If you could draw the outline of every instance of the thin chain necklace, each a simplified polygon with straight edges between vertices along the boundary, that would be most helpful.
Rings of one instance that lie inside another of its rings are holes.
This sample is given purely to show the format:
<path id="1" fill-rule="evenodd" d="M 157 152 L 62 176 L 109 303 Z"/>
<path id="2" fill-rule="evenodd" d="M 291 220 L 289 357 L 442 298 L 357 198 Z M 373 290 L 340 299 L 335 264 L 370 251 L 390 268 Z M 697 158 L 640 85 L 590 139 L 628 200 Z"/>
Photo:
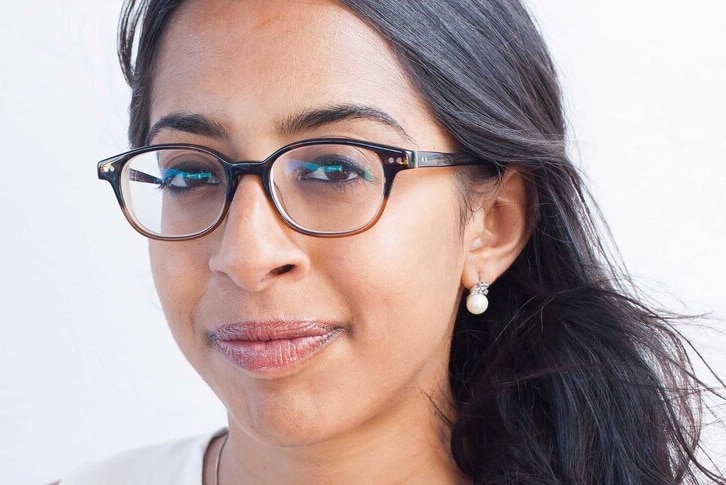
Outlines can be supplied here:
<path id="1" fill-rule="evenodd" d="M 225 435 L 222 443 L 217 454 L 215 465 L 215 480 L 214 485 L 219 485 L 219 472 L 221 459 L 223 450 L 227 442 L 229 435 L 228 431 Z"/>

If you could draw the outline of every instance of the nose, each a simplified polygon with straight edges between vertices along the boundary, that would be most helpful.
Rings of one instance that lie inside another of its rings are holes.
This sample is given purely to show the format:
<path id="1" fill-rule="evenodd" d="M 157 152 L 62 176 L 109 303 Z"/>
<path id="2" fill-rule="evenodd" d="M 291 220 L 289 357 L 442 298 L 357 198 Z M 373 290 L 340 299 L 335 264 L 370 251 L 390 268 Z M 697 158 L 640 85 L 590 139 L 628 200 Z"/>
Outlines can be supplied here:
<path id="1" fill-rule="evenodd" d="M 265 195 L 261 180 L 258 176 L 246 175 L 241 178 L 226 218 L 220 230 L 222 234 L 219 244 L 210 259 L 210 267 L 213 272 L 229 279 L 241 289 L 251 292 L 260 292 L 280 278 L 299 278 L 309 269 L 310 263 L 307 253 L 294 240 L 301 238 L 281 220 L 275 208 Z"/>

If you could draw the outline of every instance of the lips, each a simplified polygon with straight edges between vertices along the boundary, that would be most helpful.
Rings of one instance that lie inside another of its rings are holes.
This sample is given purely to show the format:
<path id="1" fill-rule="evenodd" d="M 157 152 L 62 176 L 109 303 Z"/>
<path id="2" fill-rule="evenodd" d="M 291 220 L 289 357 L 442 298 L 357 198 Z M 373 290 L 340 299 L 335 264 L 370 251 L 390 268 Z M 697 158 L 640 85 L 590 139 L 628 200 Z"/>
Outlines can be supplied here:
<path id="1" fill-rule="evenodd" d="M 342 327 L 320 323 L 315 321 L 276 320 L 260 322 L 239 322 L 223 324 L 210 335 L 210 341 L 213 347 L 234 364 L 252 373 L 267 374 L 294 368 L 316 355 L 344 331 Z"/>

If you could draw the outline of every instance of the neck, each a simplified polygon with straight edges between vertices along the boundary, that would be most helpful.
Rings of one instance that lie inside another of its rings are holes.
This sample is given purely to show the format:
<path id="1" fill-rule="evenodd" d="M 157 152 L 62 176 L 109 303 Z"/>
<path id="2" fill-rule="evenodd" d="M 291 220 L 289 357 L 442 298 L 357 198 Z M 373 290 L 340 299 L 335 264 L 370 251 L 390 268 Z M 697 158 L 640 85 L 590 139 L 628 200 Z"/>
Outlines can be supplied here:
<path id="1" fill-rule="evenodd" d="M 342 435 L 315 443 L 279 446 L 256 439 L 230 421 L 230 433 L 220 468 L 220 483 L 316 483 L 320 482 L 355 483 L 398 483 L 421 482 L 438 484 L 466 482 L 451 459 L 448 443 L 450 434 L 447 425 L 437 412 L 429 396 L 418 390 L 414 406 L 399 404 L 393 406 L 385 416 L 372 419 Z M 233 482 L 223 477 L 236 477 Z"/>

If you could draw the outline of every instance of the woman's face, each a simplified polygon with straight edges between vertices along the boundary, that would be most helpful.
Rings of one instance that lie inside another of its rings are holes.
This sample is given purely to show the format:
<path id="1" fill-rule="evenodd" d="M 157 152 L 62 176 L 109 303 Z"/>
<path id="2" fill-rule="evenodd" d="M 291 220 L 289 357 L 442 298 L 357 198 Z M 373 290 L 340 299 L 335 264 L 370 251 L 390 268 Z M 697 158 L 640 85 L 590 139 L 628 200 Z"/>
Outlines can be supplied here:
<path id="1" fill-rule="evenodd" d="M 284 224 L 266 198 L 259 177 L 247 176 L 240 181 L 229 215 L 215 233 L 187 242 L 151 242 L 150 251 L 155 282 L 172 331 L 184 354 L 228 408 L 232 424 L 254 438 L 272 443 L 292 445 L 318 442 L 423 408 L 430 414 L 430 395 L 439 401 L 448 395 L 447 365 L 450 341 L 466 254 L 461 234 L 459 196 L 452 168 L 427 168 L 398 174 L 385 211 L 375 226 L 359 235 L 339 238 L 319 238 L 298 234 Z M 418 150 L 450 151 L 455 148 L 412 88 L 384 41 L 359 19 L 333 2 L 257 1 L 234 2 L 220 1 L 186 2 L 168 24 L 158 57 L 152 95 L 151 124 L 170 114 L 201 115 L 208 125 L 182 124 L 160 128 L 150 143 L 184 142 L 209 146 L 236 160 L 260 160 L 287 143 L 316 137 L 347 137 Z M 291 122 L 314 110 L 337 112 L 344 105 L 366 106 L 388 114 L 403 130 L 367 116 L 332 116 L 311 125 Z"/>

